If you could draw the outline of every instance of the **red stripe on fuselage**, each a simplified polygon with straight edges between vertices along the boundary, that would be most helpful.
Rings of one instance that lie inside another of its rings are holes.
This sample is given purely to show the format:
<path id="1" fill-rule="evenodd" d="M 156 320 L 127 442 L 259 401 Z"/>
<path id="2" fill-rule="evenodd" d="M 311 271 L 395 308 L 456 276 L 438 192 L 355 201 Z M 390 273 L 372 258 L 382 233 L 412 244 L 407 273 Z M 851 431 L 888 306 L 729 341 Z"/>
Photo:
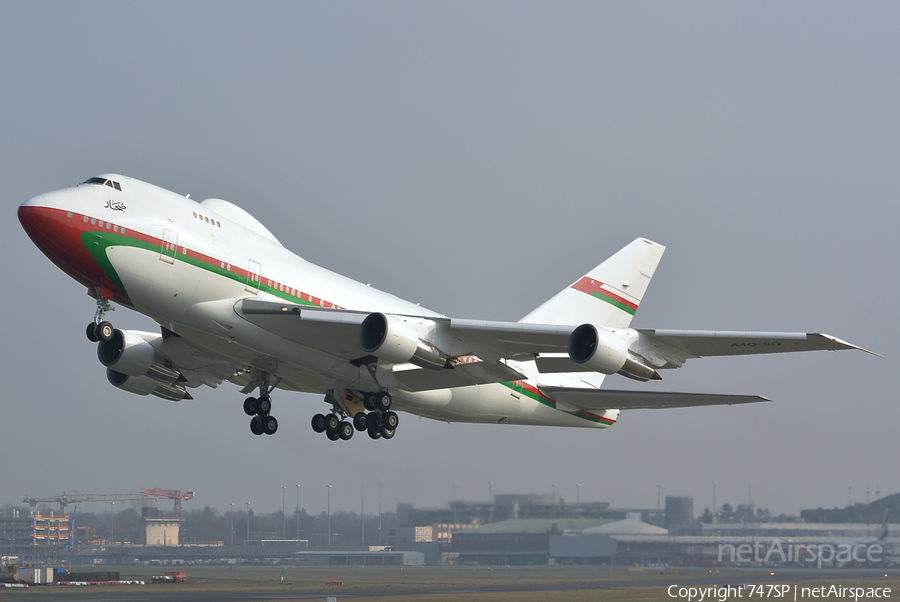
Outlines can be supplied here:
<path id="1" fill-rule="evenodd" d="M 73 212 L 72 218 L 68 217 L 68 212 L 60 209 L 35 206 L 20 206 L 18 212 L 19 220 L 26 232 L 35 244 L 54 264 L 71 277 L 88 288 L 101 287 L 113 292 L 114 296 L 111 300 L 128 305 L 132 305 L 86 249 L 81 236 L 86 232 L 107 232 L 122 234 L 100 226 L 100 222 L 117 224 L 88 216 L 88 222 L 84 221 L 85 215 Z M 247 282 L 252 277 L 257 289 L 262 287 L 262 278 L 260 274 L 253 273 L 213 257 L 176 244 L 173 250 L 176 255 L 191 258 L 221 270 L 223 264 L 228 266 L 228 271 Z M 162 250 L 164 241 L 131 228 L 124 228 L 119 224 L 120 230 L 126 231 L 123 235 Z M 344 309 L 339 305 L 319 299 L 295 289 L 294 297 L 325 307 Z M 98 222 L 92 225 L 91 218 Z"/>
<path id="2" fill-rule="evenodd" d="M 82 233 L 90 231 L 106 232 L 106 229 L 83 221 L 84 216 L 76 213 L 70 218 L 64 210 L 52 208 L 32 206 L 20 206 L 18 210 L 18 218 L 24 229 L 33 242 L 57 267 L 87 288 L 102 287 L 113 293 L 113 300 L 122 304 L 131 305 L 129 301 L 88 252 L 81 237 Z"/>

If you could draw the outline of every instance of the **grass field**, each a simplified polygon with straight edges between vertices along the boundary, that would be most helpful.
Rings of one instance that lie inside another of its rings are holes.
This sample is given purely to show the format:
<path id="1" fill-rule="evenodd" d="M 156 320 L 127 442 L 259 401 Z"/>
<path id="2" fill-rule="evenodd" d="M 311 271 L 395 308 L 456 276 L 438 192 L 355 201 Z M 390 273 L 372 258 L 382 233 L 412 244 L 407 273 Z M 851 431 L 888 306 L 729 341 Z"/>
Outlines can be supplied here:
<path id="1" fill-rule="evenodd" d="M 891 587 L 893 599 L 900 599 L 900 571 L 888 571 L 889 577 L 869 571 L 864 574 L 831 572 L 826 576 L 812 572 L 786 572 L 781 576 L 762 571 L 722 570 L 718 573 L 699 568 L 661 572 L 602 567 L 421 567 L 284 567 L 183 567 L 190 581 L 184 584 L 149 584 L 150 576 L 176 567 L 103 567 L 120 571 L 122 579 L 145 580 L 146 586 L 113 586 L 82 588 L 35 587 L 28 590 L 28 597 L 64 600 L 69 594 L 95 592 L 95 600 L 115 599 L 124 592 L 138 587 L 147 594 L 166 592 L 169 599 L 178 600 L 180 595 L 209 593 L 214 600 L 217 592 L 227 599 L 227 593 L 241 592 L 251 599 L 256 591 L 261 599 L 299 600 L 316 594 L 351 597 L 356 601 L 371 601 L 398 598 L 406 602 L 488 602 L 562 600 L 573 602 L 602 600 L 645 601 L 684 599 L 670 597 L 667 593 L 668 586 L 675 584 L 690 586 L 758 583 L 797 584 L 808 587 L 838 585 L 857 587 Z M 21 599 L 0 591 L 0 598 Z"/>

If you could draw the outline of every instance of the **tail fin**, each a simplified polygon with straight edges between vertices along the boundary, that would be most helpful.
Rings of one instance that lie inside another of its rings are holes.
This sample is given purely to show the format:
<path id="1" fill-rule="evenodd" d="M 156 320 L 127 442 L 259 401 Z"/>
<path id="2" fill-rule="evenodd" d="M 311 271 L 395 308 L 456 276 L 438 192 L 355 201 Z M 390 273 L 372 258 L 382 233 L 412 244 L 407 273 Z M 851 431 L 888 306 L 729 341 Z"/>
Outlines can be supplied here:
<path id="1" fill-rule="evenodd" d="M 624 328 L 629 326 L 665 249 L 663 245 L 642 238 L 638 238 L 523 318 L 519 322 L 570 325 L 579 325 L 585 323 L 614 328 Z"/>
<path id="2" fill-rule="evenodd" d="M 880 530 L 879 535 L 878 541 L 883 541 L 887 539 L 888 535 L 888 521 L 890 510 L 890 508 L 887 508 L 884 517 L 882 525 Z"/>

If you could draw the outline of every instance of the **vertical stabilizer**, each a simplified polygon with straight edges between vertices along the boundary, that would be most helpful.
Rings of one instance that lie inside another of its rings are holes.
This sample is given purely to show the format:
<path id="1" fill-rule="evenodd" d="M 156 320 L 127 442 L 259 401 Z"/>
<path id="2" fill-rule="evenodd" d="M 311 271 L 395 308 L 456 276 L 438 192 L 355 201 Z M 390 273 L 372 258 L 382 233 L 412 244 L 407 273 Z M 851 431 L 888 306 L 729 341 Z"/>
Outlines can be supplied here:
<path id="1" fill-rule="evenodd" d="M 880 530 L 879 537 L 878 541 L 885 541 L 888 537 L 888 523 L 890 508 L 887 508 L 884 517 L 882 525 Z"/>
<path id="2" fill-rule="evenodd" d="M 640 303 L 665 249 L 663 245 L 642 238 L 638 238 L 523 318 L 519 322 L 570 325 L 578 325 L 586 323 L 612 328 L 624 328 L 629 326 Z"/>

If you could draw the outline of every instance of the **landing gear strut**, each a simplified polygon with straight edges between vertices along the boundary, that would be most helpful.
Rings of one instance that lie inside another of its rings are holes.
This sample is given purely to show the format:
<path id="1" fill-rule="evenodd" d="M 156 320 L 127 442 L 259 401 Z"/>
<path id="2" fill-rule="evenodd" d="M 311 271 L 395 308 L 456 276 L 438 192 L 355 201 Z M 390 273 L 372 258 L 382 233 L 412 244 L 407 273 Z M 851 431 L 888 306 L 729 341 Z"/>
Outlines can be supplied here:
<path id="1" fill-rule="evenodd" d="M 252 416 L 250 423 L 250 430 L 255 435 L 272 435 L 277 431 L 278 423 L 276 419 L 269 414 L 272 403 L 269 394 L 275 387 L 275 385 L 270 386 L 270 373 L 259 371 L 259 397 L 250 397 L 246 398 L 243 404 L 244 411 L 247 415 Z"/>
<path id="2" fill-rule="evenodd" d="M 87 325 L 86 332 L 87 337 L 91 342 L 108 341 L 112 340 L 115 330 L 111 323 L 103 320 L 105 313 L 109 311 L 114 311 L 115 308 L 111 306 L 110 301 L 101 295 L 99 287 L 92 289 L 95 291 L 97 308 L 95 314 L 94 320 Z"/>

